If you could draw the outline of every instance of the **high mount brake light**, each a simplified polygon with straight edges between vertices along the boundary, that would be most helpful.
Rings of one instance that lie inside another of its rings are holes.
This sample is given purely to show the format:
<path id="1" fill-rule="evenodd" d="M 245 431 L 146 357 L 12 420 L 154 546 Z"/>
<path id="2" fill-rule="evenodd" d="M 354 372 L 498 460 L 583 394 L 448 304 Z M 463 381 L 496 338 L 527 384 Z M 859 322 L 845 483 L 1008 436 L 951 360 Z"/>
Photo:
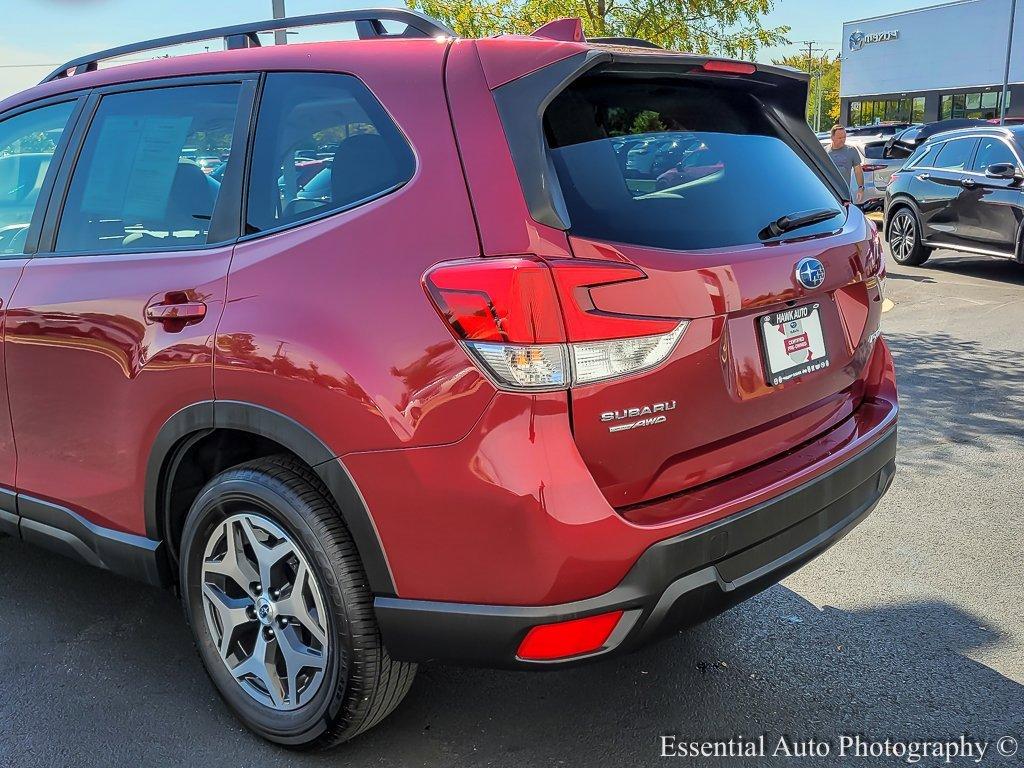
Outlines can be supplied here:
<path id="1" fill-rule="evenodd" d="M 708 60 L 700 67 L 706 72 L 713 73 L 743 75 L 750 75 L 755 74 L 757 70 L 756 65 L 751 63 L 725 60 Z"/>
<path id="2" fill-rule="evenodd" d="M 424 276 L 424 286 L 434 305 L 471 356 L 499 387 L 517 391 L 554 390 L 618 377 L 653 368 L 668 358 L 688 324 L 678 319 L 638 317 L 598 311 L 589 292 L 593 287 L 647 278 L 641 270 L 630 265 L 570 260 L 551 263 L 525 257 L 521 258 L 481 259 L 440 264 Z"/>

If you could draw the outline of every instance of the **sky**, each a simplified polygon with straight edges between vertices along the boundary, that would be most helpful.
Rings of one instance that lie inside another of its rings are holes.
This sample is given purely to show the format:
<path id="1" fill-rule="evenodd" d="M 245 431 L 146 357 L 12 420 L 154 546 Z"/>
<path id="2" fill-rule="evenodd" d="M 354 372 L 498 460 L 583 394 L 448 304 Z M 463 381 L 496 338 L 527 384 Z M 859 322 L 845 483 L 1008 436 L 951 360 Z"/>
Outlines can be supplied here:
<path id="1" fill-rule="evenodd" d="M 77 56 L 119 45 L 193 30 L 271 17 L 271 0 L 0 0 L 0 11 L 3 15 L 3 34 L 0 38 L 0 99 L 35 84 L 62 63 Z M 766 25 L 789 25 L 792 45 L 760 51 L 757 58 L 765 62 L 800 49 L 798 41 L 814 40 L 817 48 L 838 50 L 841 46 L 841 26 L 843 21 L 933 5 L 938 0 L 855 0 L 848 2 L 833 0 L 775 0 L 775 9 L 766 19 Z M 399 5 L 398 0 L 370 0 L 366 4 L 342 0 L 285 0 L 288 15 L 302 15 L 366 5 Z"/>

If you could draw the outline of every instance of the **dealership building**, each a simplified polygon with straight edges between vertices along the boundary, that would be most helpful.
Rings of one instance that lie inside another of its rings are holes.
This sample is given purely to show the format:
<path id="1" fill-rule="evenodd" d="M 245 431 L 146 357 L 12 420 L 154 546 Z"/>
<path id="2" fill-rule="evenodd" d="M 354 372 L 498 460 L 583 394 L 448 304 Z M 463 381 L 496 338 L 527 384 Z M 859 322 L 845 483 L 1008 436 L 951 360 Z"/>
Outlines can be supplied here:
<path id="1" fill-rule="evenodd" d="M 927 122 L 949 118 L 991 118 L 999 116 L 1012 0 L 960 0 L 926 8 L 847 22 L 843 25 L 840 97 L 840 121 L 848 125 L 863 125 L 883 121 Z M 1007 116 L 1024 117 L 1024 3 L 1020 3 L 1016 13 Z"/>

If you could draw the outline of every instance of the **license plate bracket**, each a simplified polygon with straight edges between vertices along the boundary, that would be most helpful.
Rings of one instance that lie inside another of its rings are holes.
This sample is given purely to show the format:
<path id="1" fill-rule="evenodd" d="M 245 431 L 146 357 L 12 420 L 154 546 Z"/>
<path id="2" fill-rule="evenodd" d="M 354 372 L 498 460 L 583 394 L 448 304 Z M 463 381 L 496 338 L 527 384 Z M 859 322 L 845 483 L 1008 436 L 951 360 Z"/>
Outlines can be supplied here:
<path id="1" fill-rule="evenodd" d="M 757 321 L 765 367 L 767 384 L 777 386 L 796 377 L 828 368 L 830 361 L 822 327 L 820 302 L 791 308 L 759 317 Z"/>

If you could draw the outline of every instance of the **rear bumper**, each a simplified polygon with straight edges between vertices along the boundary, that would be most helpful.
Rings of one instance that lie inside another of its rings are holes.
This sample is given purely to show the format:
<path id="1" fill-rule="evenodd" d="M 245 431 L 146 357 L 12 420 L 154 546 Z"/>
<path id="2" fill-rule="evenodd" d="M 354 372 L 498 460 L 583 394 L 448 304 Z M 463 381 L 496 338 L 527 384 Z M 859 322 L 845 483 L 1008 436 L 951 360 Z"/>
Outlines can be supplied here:
<path id="1" fill-rule="evenodd" d="M 519 668 L 551 667 L 634 649 L 666 633 L 695 624 L 768 587 L 827 549 L 867 516 L 890 485 L 895 472 L 896 430 L 895 424 L 877 440 L 840 465 L 779 496 L 711 524 L 659 542 L 645 550 L 617 587 L 604 594 L 575 602 L 539 607 L 479 605 L 384 597 L 375 599 L 375 608 L 385 644 L 393 658 L 409 661 L 444 660 L 485 666 Z M 517 658 L 517 649 L 530 628 L 542 624 L 572 620 L 615 610 L 625 613 L 601 650 L 564 661 L 533 662 Z"/>

